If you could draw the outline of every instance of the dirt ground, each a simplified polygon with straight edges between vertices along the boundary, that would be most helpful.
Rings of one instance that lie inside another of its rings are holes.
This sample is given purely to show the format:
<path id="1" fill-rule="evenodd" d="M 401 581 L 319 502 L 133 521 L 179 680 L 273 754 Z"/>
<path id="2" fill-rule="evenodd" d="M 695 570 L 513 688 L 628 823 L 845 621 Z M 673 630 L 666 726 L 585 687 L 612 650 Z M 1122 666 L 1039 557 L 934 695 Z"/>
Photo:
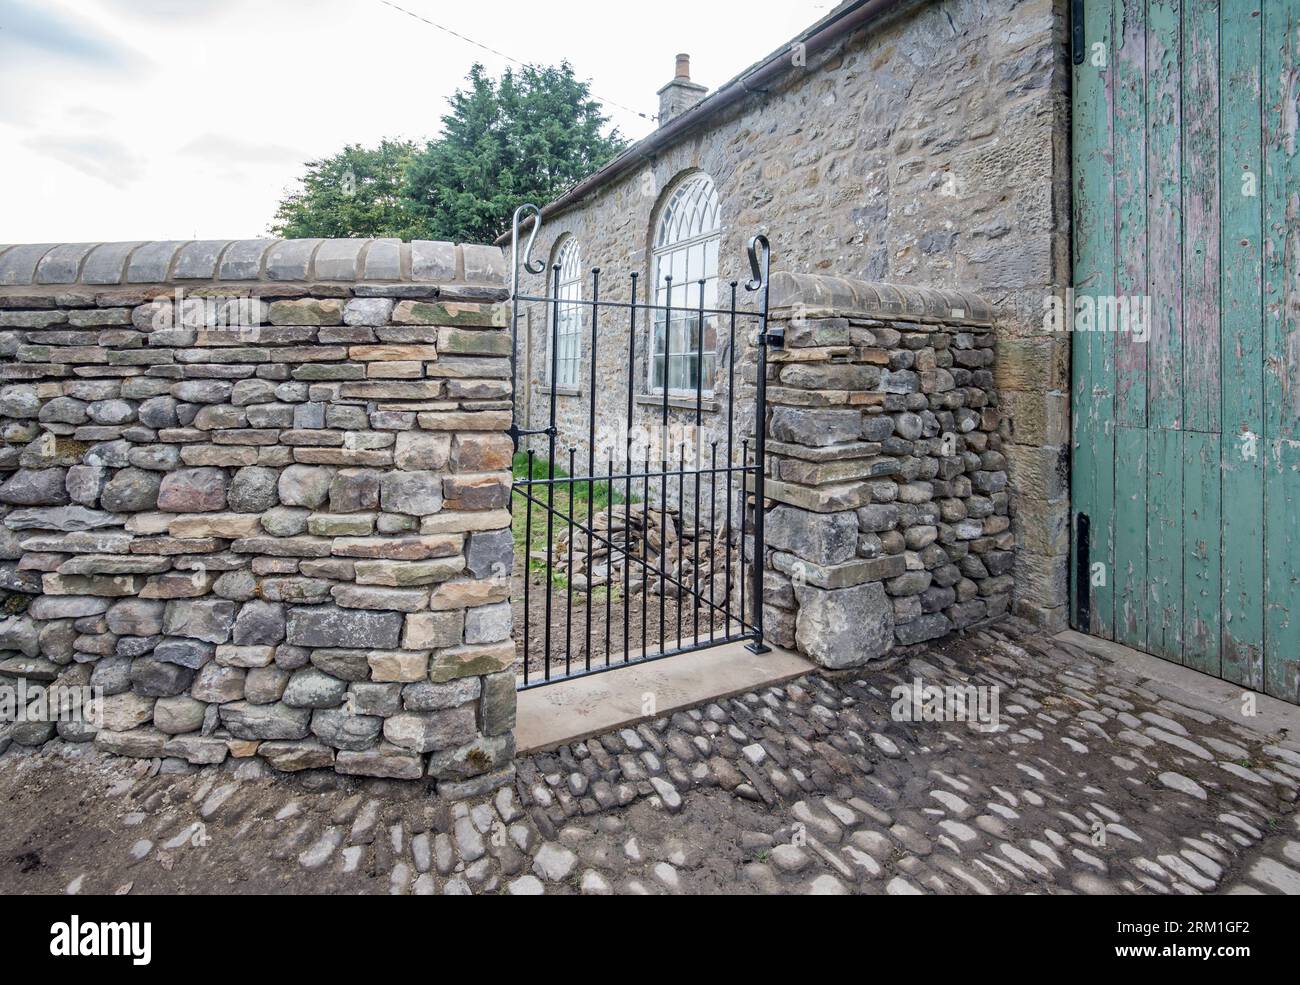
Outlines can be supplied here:
<path id="1" fill-rule="evenodd" d="M 696 621 L 698 615 L 699 643 L 708 643 L 710 627 L 717 638 L 723 636 L 726 613 L 714 613 L 711 621 L 706 590 L 704 603 L 695 606 L 689 597 L 679 605 L 677 598 L 663 598 L 663 623 L 660 619 L 660 596 L 637 591 L 629 594 L 625 620 L 622 591 L 617 587 L 613 592 L 598 588 L 591 609 L 590 651 L 593 666 L 623 662 L 625 641 L 630 658 L 635 659 L 642 653 L 643 629 L 646 651 L 652 654 L 659 651 L 661 641 L 668 641 L 669 649 L 679 637 L 678 618 L 680 609 L 682 642 L 689 647 L 696 642 Z M 586 668 L 588 594 L 553 586 L 551 596 L 551 677 L 564 675 L 567 629 L 569 667 L 575 671 Z M 540 575 L 534 574 L 528 600 L 529 628 L 528 662 L 530 678 L 545 674 L 545 613 L 547 600 Z M 523 578 L 516 575 L 512 588 L 514 619 L 513 634 L 517 651 L 516 672 L 522 675 L 524 656 L 524 605 Z M 714 603 L 721 605 L 721 596 L 717 596 Z"/>
<path id="2" fill-rule="evenodd" d="M 303 870 L 297 855 L 311 840 L 293 837 L 329 824 L 355 822 L 365 794 L 385 805 L 371 824 L 359 826 L 352 843 L 367 848 L 350 871 L 329 870 L 317 873 L 322 893 L 387 892 L 391 847 L 384 824 L 403 824 L 410 833 L 448 826 L 447 805 L 429 797 L 423 784 L 355 780 L 322 773 L 300 776 L 275 774 L 253 760 L 223 772 L 160 773 L 158 762 L 109 759 L 89 745 L 62 748 L 60 757 L 32 756 L 1 770 L 6 819 L 0 827 L 0 889 L 3 893 L 168 894 L 278 894 L 299 892 Z M 155 864 L 140 864 L 148 855 Z"/>
<path id="3" fill-rule="evenodd" d="M 184 894 L 384 894 L 394 891 L 394 870 L 414 879 L 428 863 L 418 861 L 436 840 L 452 837 L 457 818 L 447 803 L 429 795 L 422 785 L 325 777 L 279 777 L 252 769 L 220 806 L 213 806 L 236 774 L 226 770 L 214 788 L 211 770 L 187 775 L 159 775 L 151 764 L 101 759 L 92 755 L 72 763 L 33 758 L 26 769 L 0 772 L 0 783 L 8 802 L 0 832 L 0 893 L 13 894 L 179 895 Z M 620 818 L 605 818 L 578 850 L 622 859 L 621 844 L 638 831 L 644 852 L 656 858 L 690 856 L 694 891 L 756 893 L 758 887 L 736 883 L 735 871 L 746 862 L 742 831 L 776 829 L 777 823 L 760 804 L 739 801 L 721 790 L 701 791 L 692 811 L 665 827 L 661 810 L 644 799 L 630 805 Z M 309 868 L 303 860 L 332 831 L 340 832 L 339 845 L 327 864 Z M 703 850 L 721 834 L 720 850 Z M 575 835 L 567 828 L 562 843 Z"/>

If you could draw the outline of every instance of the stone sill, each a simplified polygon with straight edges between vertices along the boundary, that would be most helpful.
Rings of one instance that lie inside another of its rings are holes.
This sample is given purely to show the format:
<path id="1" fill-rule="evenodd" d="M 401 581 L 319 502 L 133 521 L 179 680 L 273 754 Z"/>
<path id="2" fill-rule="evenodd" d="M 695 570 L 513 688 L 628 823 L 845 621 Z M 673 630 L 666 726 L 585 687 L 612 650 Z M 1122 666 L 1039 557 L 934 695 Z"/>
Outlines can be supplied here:
<path id="1" fill-rule="evenodd" d="M 696 409 L 695 397 L 675 396 L 670 395 L 668 402 L 670 409 L 693 411 Z M 636 394 L 634 398 L 635 403 L 646 406 L 663 406 L 663 394 Z M 708 412 L 715 412 L 718 408 L 718 402 L 710 397 L 703 397 L 700 404 L 700 410 Z"/>
<path id="2" fill-rule="evenodd" d="M 580 387 L 573 387 L 561 386 L 552 388 L 551 386 L 544 384 L 538 387 L 537 392 L 543 395 L 549 395 L 554 393 L 558 396 L 567 397 L 577 397 L 581 396 L 583 392 Z"/>

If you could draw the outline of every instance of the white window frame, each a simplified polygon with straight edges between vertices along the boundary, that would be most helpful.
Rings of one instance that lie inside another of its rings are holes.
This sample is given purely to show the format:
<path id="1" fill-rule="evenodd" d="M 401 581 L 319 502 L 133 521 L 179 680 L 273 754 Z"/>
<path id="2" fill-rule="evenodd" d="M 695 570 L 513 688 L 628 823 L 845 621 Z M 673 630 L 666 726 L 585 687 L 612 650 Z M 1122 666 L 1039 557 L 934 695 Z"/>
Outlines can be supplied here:
<path id="1" fill-rule="evenodd" d="M 695 396 L 695 385 L 672 385 L 673 367 L 686 367 L 678 376 L 688 382 L 692 375 L 690 368 L 700 351 L 696 334 L 700 299 L 700 278 L 704 278 L 704 309 L 718 308 L 718 257 L 722 231 L 716 186 L 708 174 L 697 170 L 672 188 L 656 223 L 652 252 L 653 296 L 655 305 L 667 304 L 666 276 L 676 268 L 685 271 L 685 276 L 674 276 L 671 293 L 672 321 L 670 328 L 672 349 L 665 371 L 666 382 L 658 378 L 666 311 L 656 310 L 650 320 L 647 367 L 647 392 L 662 395 L 667 381 L 669 397 Z M 712 396 L 716 368 L 718 315 L 704 315 L 705 327 L 713 333 L 713 344 L 702 349 L 704 368 L 700 391 L 702 396 Z M 693 255 L 699 257 L 698 269 L 692 263 Z M 692 210 L 683 216 L 682 209 Z"/>
<path id="2" fill-rule="evenodd" d="M 557 278 L 554 296 L 558 298 L 558 304 L 548 304 L 548 321 L 554 318 L 554 323 L 548 325 L 544 377 L 548 385 L 560 389 L 578 389 L 581 357 L 582 305 L 582 264 L 580 244 L 575 237 L 568 236 L 561 243 L 557 251 L 555 264 L 559 266 L 559 270 L 552 269 L 552 276 Z M 558 345 L 558 360 L 553 359 L 552 344 Z M 551 376 L 553 364 L 558 380 L 552 381 Z"/>

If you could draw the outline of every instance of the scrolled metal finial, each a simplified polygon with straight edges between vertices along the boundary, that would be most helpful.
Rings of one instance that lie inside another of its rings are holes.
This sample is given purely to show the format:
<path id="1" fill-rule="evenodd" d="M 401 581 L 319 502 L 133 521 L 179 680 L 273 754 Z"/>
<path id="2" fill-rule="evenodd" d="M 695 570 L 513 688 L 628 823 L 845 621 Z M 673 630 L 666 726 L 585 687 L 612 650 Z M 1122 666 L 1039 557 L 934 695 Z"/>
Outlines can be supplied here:
<path id="1" fill-rule="evenodd" d="M 518 244 L 520 227 L 523 219 L 531 213 L 533 220 L 532 227 L 524 248 L 522 269 L 531 274 L 540 274 L 545 268 L 544 260 L 531 260 L 531 252 L 541 224 L 541 209 L 532 203 L 525 203 L 515 209 L 512 219 L 512 259 L 518 264 Z"/>
<path id="2" fill-rule="evenodd" d="M 762 233 L 753 235 L 748 243 L 747 250 L 752 276 L 745 286 L 747 291 L 756 291 L 765 286 L 768 281 L 771 249 L 769 239 Z"/>

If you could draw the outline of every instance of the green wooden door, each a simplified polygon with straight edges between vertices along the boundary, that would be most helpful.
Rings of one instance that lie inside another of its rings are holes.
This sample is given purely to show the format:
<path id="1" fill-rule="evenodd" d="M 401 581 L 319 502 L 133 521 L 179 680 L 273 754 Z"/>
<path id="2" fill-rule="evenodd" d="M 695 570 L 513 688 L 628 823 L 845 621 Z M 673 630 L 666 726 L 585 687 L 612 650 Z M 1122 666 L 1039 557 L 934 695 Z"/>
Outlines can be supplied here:
<path id="1" fill-rule="evenodd" d="M 1075 515 L 1072 614 L 1075 627 L 1295 703 L 1300 703 L 1300 153 L 1300 0 L 1083 0 L 1083 45 L 1076 45 L 1073 98 L 1074 287 L 1072 507 Z M 1080 543 L 1079 515 L 1087 517 L 1087 543 Z"/>

